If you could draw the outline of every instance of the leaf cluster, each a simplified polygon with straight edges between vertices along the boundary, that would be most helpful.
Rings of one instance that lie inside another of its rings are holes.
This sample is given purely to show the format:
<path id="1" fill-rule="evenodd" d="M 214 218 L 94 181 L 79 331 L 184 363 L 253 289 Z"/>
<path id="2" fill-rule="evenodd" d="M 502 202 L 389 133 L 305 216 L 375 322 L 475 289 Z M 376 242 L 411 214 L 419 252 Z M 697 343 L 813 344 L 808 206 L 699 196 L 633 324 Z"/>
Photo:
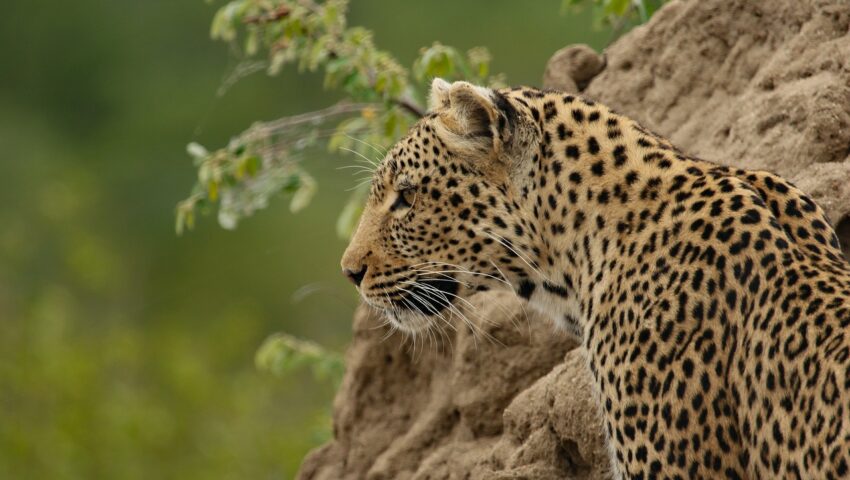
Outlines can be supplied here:
<path id="1" fill-rule="evenodd" d="M 594 23 L 597 28 L 610 28 L 616 37 L 633 27 L 647 22 L 655 12 L 670 0 L 562 0 L 562 12 L 577 11 L 588 7 L 593 11 Z"/>
<path id="2" fill-rule="evenodd" d="M 335 385 L 339 384 L 344 373 L 344 364 L 342 356 L 335 352 L 330 351 L 313 342 L 297 338 L 287 334 L 280 333 L 267 338 L 256 353 L 255 363 L 259 370 L 266 371 L 278 376 L 283 376 L 306 368 L 313 374 L 314 378 L 320 381 L 330 381 Z"/>
<path id="3" fill-rule="evenodd" d="M 198 170 L 198 178 L 190 196 L 177 205 L 176 228 L 179 233 L 194 227 L 197 212 L 209 212 L 217 207 L 219 224 L 225 228 L 235 228 L 240 220 L 267 206 L 273 196 L 282 193 L 291 195 L 290 208 L 295 212 L 307 205 L 318 187 L 301 162 L 308 148 L 319 146 L 356 155 L 358 172 L 368 176 L 384 152 L 384 146 L 393 144 L 422 114 L 426 81 L 436 76 L 499 85 L 503 84 L 500 76 L 490 76 L 490 53 L 480 46 L 463 53 L 452 47 L 436 43 L 422 50 L 411 68 L 402 67 L 392 55 L 375 47 L 370 30 L 347 26 L 345 15 L 349 0 L 231 0 L 218 9 L 212 24 L 211 37 L 230 43 L 243 59 L 243 65 L 256 65 L 256 57 L 261 56 L 269 74 L 278 75 L 286 65 L 292 64 L 300 71 L 322 71 L 326 90 L 340 90 L 347 97 L 343 103 L 306 114 L 256 124 L 231 139 L 227 146 L 211 152 L 199 144 L 190 144 L 188 150 Z M 358 220 L 361 205 L 369 186 L 367 177 L 354 191 L 336 223 L 338 232 L 343 238 L 349 235 Z"/>

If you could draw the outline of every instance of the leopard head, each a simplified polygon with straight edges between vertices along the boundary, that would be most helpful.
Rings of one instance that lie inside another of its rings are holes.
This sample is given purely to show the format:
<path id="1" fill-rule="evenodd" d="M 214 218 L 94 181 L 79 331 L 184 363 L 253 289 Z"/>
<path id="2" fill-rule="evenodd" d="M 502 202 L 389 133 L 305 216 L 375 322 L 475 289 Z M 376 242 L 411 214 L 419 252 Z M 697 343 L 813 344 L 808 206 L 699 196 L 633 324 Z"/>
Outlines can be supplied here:
<path id="1" fill-rule="evenodd" d="M 341 260 L 342 271 L 357 287 L 364 301 L 385 313 L 394 326 L 408 333 L 420 332 L 437 322 L 446 321 L 474 291 L 496 288 L 513 289 L 509 285 L 530 274 L 528 260 L 534 226 L 520 204 L 523 189 L 530 188 L 529 172 L 534 152 L 538 149 L 536 124 L 522 107 L 498 91 L 462 82 L 449 83 L 436 78 L 432 84 L 429 113 L 412 127 L 406 136 L 391 148 L 374 173 L 370 193 L 357 228 Z"/>

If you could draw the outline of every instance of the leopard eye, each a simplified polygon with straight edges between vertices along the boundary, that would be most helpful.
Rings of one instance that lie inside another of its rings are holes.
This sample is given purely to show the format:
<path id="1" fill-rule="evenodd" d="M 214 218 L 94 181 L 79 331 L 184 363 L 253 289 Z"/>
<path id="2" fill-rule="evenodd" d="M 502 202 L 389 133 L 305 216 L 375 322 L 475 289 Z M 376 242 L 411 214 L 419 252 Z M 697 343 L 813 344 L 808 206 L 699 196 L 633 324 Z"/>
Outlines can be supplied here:
<path id="1" fill-rule="evenodd" d="M 391 206 L 391 210 L 394 211 L 398 209 L 404 209 L 411 208 L 415 200 L 416 193 L 416 189 L 413 187 L 407 187 L 402 189 L 397 192 L 397 197 L 395 201 Z"/>

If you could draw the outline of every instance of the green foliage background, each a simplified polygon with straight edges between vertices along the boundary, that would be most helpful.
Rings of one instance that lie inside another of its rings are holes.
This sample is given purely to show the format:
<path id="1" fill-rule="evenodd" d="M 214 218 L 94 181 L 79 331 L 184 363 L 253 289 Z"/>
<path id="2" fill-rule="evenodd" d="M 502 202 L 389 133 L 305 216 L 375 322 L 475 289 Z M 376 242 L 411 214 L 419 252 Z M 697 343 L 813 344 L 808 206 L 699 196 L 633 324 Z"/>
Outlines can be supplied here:
<path id="1" fill-rule="evenodd" d="M 305 153 L 305 161 L 319 186 L 319 193 L 304 211 L 292 215 L 286 202 L 275 202 L 231 232 L 202 220 L 190 235 L 174 236 L 174 208 L 198 174 L 184 153 L 187 142 L 218 146 L 259 119 L 271 119 L 326 107 L 342 97 L 322 90 L 322 76 L 286 69 L 275 78 L 258 73 L 239 80 L 222 97 L 216 95 L 237 64 L 224 44 L 209 41 L 210 25 L 215 9 L 203 0 L 181 0 L 40 2 L 7 0 L 0 21 L 0 326 L 0 478 L 200 478 L 291 478 L 305 452 L 326 436 L 332 385 L 314 382 L 309 372 L 281 379 L 255 369 L 255 351 L 273 332 L 283 331 L 341 352 L 347 341 L 356 296 L 338 272 L 338 259 L 345 245 L 335 233 L 334 221 L 355 181 L 339 166 L 352 161 L 316 148 Z M 492 71 L 506 73 L 508 83 L 537 84 L 548 56 L 565 44 L 583 42 L 600 49 L 611 33 L 592 29 L 592 11 L 558 16 L 563 1 L 435 0 L 429 2 L 353 0 L 348 23 L 373 30 L 375 43 L 409 66 L 421 48 L 438 41 L 464 51 L 483 44 L 493 55 Z"/>

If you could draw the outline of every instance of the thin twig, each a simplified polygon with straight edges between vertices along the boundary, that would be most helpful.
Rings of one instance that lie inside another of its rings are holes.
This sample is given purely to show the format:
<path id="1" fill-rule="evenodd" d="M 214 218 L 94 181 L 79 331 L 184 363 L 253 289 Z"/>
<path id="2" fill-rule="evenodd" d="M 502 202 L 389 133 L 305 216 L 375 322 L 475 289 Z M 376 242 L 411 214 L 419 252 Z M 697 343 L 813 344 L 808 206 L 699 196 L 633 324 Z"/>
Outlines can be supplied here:
<path id="1" fill-rule="evenodd" d="M 281 6 L 277 10 L 265 14 L 246 17 L 242 22 L 253 24 L 262 24 L 278 20 L 287 16 L 292 12 L 287 6 Z M 400 97 L 396 98 L 391 98 L 390 102 L 400 107 L 412 115 L 417 118 L 423 118 L 425 111 L 417 103 L 408 98 Z M 315 15 L 321 14 L 321 7 L 310 0 L 300 0 L 298 3 Z M 328 48 L 327 55 L 331 58 L 336 58 L 340 57 L 339 53 L 332 48 Z M 335 43 L 341 43 L 342 39 L 339 37 Z M 374 87 L 374 80 L 370 79 L 371 86 Z"/>
<path id="2" fill-rule="evenodd" d="M 317 124 L 322 122 L 327 118 L 343 114 L 354 113 L 369 108 L 379 108 L 379 105 L 374 103 L 357 103 L 341 102 L 323 109 L 273 120 L 262 124 L 263 129 L 280 130 L 289 127 L 309 123 Z"/>
<path id="3" fill-rule="evenodd" d="M 393 98 L 393 103 L 415 116 L 417 118 L 422 118 L 425 114 L 421 107 L 410 100 L 405 98 Z"/>
<path id="4" fill-rule="evenodd" d="M 271 12 L 262 14 L 248 16 L 243 19 L 243 23 L 248 24 L 264 24 L 279 20 L 288 16 L 292 11 L 285 5 L 278 6 L 278 8 Z"/>

